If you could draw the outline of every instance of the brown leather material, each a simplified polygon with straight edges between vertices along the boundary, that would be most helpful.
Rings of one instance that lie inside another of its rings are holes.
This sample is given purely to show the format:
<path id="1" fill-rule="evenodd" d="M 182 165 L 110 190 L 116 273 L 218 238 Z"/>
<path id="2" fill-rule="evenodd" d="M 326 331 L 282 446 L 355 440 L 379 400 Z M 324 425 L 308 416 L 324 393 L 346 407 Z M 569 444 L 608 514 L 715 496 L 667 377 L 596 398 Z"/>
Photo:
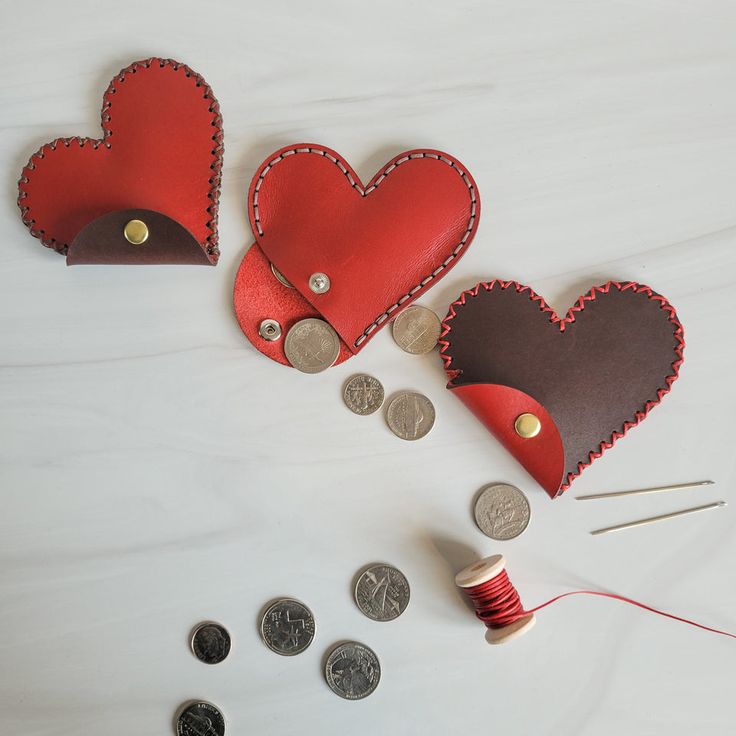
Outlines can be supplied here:
<path id="1" fill-rule="evenodd" d="M 631 427 L 639 423 L 669 390 L 678 373 L 684 346 L 682 326 L 669 302 L 642 284 L 612 282 L 589 291 L 561 320 L 530 287 L 498 280 L 468 290 L 451 306 L 440 342 L 451 387 L 478 384 L 502 385 L 523 392 L 544 407 L 554 422 L 564 445 L 564 470 L 562 490 L 588 465 Z M 526 443 L 532 453 L 536 442 Z M 491 415 L 486 424 L 498 423 Z M 503 407 L 497 407 L 498 416 L 504 414 Z M 558 462 L 550 455 L 549 463 Z"/>
<path id="2" fill-rule="evenodd" d="M 100 216 L 85 226 L 76 236 L 68 248 L 67 265 L 92 264 L 152 265 L 169 264 L 196 265 L 213 265 L 196 239 L 186 228 L 168 216 L 151 210 L 139 209 L 127 209 L 113 212 Z M 134 219 L 143 221 L 148 227 L 149 235 L 145 242 L 137 245 L 129 242 L 124 235 L 125 224 Z"/>

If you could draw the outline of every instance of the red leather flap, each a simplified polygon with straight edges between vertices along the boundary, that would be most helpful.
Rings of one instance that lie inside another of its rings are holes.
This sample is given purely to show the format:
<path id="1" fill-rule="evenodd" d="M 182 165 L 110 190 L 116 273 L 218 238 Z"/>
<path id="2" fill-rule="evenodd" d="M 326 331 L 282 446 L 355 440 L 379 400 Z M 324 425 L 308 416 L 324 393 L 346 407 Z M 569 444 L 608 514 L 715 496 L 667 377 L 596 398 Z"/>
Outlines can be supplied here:
<path id="1" fill-rule="evenodd" d="M 88 264 L 114 264 L 137 265 L 177 264 L 210 265 L 207 256 L 195 238 L 176 221 L 162 214 L 148 210 L 136 209 L 117 211 L 101 216 L 82 228 L 70 245 L 67 254 L 67 265 Z M 125 236 L 126 225 L 132 221 L 144 222 L 147 232 L 144 242 L 132 243 Z"/>
<path id="2" fill-rule="evenodd" d="M 387 320 L 429 288 L 451 268 L 471 242 L 477 226 L 480 205 L 475 184 L 463 165 L 440 151 L 418 150 L 398 155 L 364 187 L 351 167 L 335 152 L 321 146 L 304 144 L 280 149 L 261 165 L 251 184 L 249 194 L 250 221 L 260 249 L 314 309 L 332 325 L 352 352 L 358 352 Z M 328 292 L 316 295 L 308 286 L 311 274 L 326 273 L 332 282 Z"/>
<path id="3" fill-rule="evenodd" d="M 284 338 L 293 325 L 302 319 L 320 317 L 319 313 L 307 302 L 296 289 L 285 286 L 274 275 L 270 263 L 257 244 L 253 244 L 247 252 L 240 265 L 235 279 L 233 296 L 236 316 L 241 328 L 252 344 L 266 356 L 284 365 L 290 365 L 284 351 Z M 282 338 L 272 341 L 268 340 L 260 334 L 259 327 L 264 320 L 276 320 L 282 329 Z M 340 351 L 336 364 L 350 358 L 352 353 L 341 339 Z"/>
<path id="4" fill-rule="evenodd" d="M 206 256 L 201 262 L 216 264 L 219 255 L 216 226 L 222 150 L 222 132 L 219 106 L 206 82 L 197 74 L 179 62 L 155 58 L 135 63 L 123 70 L 113 79 L 102 99 L 102 139 L 74 138 L 57 139 L 45 145 L 31 157 L 22 174 L 19 184 L 19 203 L 24 223 L 46 245 L 64 254 L 81 229 L 103 215 L 121 210 L 136 209 L 152 210 L 176 221 L 194 237 Z M 102 254 L 95 258 L 103 262 L 106 257 Z M 192 262 L 189 254 L 183 259 Z"/>
<path id="5" fill-rule="evenodd" d="M 463 401 L 472 412 L 545 490 L 552 499 L 558 494 L 564 477 L 564 449 L 560 434 L 552 418 L 542 405 L 529 395 L 511 387 L 493 384 L 468 384 L 458 386 L 448 385 L 454 394 Z M 541 421 L 541 429 L 535 437 L 521 438 L 515 430 L 515 420 L 523 413 L 532 413 Z"/>

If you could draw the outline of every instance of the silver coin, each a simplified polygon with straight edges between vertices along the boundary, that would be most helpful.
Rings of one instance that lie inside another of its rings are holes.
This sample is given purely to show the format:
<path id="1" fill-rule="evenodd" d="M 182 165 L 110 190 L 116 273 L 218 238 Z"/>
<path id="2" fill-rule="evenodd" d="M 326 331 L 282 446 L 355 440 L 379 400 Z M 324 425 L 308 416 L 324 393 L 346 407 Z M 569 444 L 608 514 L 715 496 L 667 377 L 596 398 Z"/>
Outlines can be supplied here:
<path id="1" fill-rule="evenodd" d="M 384 399 L 384 388 L 378 380 L 366 374 L 359 374 L 349 379 L 345 386 L 343 393 L 344 402 L 353 413 L 360 415 L 368 415 L 374 413 L 382 406 Z"/>
<path id="2" fill-rule="evenodd" d="M 411 392 L 402 392 L 392 399 L 387 410 L 387 423 L 392 432 L 401 439 L 413 441 L 422 438 L 428 434 L 435 422 L 435 410 L 430 400 L 422 394 Z"/>
<path id="3" fill-rule="evenodd" d="M 430 352 L 436 345 L 441 333 L 441 322 L 434 312 L 424 307 L 414 305 L 409 307 L 398 315 L 393 321 L 392 332 L 394 339 L 401 349 L 410 354 L 424 354 Z"/>
<path id="4" fill-rule="evenodd" d="M 363 571 L 356 584 L 354 594 L 356 604 L 363 614 L 376 621 L 390 621 L 401 615 L 409 604 L 410 596 L 410 589 L 408 581 L 401 571 L 391 565 L 379 564 L 370 567 Z"/>
<path id="5" fill-rule="evenodd" d="M 340 353 L 340 340 L 334 329 L 325 321 L 314 318 L 308 318 L 295 323 L 288 332 L 284 342 L 285 355 L 292 366 L 305 373 L 317 373 L 325 370 L 334 364 Z"/>
<path id="6" fill-rule="evenodd" d="M 176 728 L 177 736 L 225 736 L 225 723 L 223 715 L 217 707 L 204 701 L 186 703 L 177 715 Z"/>
<path id="7" fill-rule="evenodd" d="M 483 533 L 492 539 L 500 541 L 512 539 L 520 535 L 526 528 L 530 519 L 530 505 L 524 493 L 514 486 L 507 484 L 491 484 L 483 489 L 478 496 L 475 506 L 474 513 L 476 524 Z"/>
<path id="8" fill-rule="evenodd" d="M 293 286 L 279 270 L 275 267 L 273 263 L 271 263 L 270 266 L 273 274 L 279 282 L 288 288 L 293 289 Z"/>
<path id="9" fill-rule="evenodd" d="M 281 655 L 288 656 L 296 655 L 306 650 L 313 640 L 315 633 L 315 623 L 313 615 L 307 606 L 297 600 L 285 598 L 276 601 L 270 605 L 264 614 L 261 621 L 261 633 L 264 643 L 273 651 Z"/>
<path id="10" fill-rule="evenodd" d="M 231 644 L 231 639 L 227 630 L 220 624 L 213 622 L 205 622 L 198 625 L 192 633 L 190 644 L 192 651 L 199 660 L 207 664 L 216 664 L 221 662 L 230 654 Z"/>
<path id="11" fill-rule="evenodd" d="M 325 666 L 325 678 L 330 688 L 340 697 L 350 700 L 356 700 L 364 698 L 371 694 L 379 684 L 381 673 L 380 663 L 375 653 L 369 648 L 357 642 L 346 642 L 335 647 L 328 656 Z"/>

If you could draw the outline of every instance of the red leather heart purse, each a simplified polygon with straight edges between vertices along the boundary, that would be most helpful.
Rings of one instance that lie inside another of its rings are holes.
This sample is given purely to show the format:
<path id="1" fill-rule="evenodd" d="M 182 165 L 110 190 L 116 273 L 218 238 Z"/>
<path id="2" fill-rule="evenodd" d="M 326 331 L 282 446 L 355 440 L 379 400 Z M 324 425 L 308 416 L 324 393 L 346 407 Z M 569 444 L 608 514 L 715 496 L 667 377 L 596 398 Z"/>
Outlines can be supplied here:
<path id="1" fill-rule="evenodd" d="M 234 305 L 239 324 L 250 341 L 266 356 L 287 365 L 282 339 L 268 340 L 258 329 L 265 320 L 277 321 L 283 335 L 300 319 L 317 316 L 330 324 L 341 338 L 339 363 L 360 351 L 381 327 L 444 276 L 466 251 L 475 233 L 481 211 L 477 188 L 466 168 L 453 157 L 435 150 L 415 150 L 400 154 L 379 171 L 366 186 L 338 153 L 319 145 L 303 144 L 281 149 L 266 159 L 253 177 L 248 194 L 249 219 L 256 240 L 243 259 L 234 284 Z"/>
<path id="2" fill-rule="evenodd" d="M 648 287 L 632 282 L 610 282 L 590 290 L 561 318 L 530 288 L 511 281 L 494 280 L 462 293 L 452 305 L 444 321 L 440 345 L 451 389 L 553 498 L 563 492 L 581 472 L 649 413 L 669 391 L 683 361 L 683 329 L 671 304 Z"/>
<path id="3" fill-rule="evenodd" d="M 169 59 L 153 58 L 131 64 L 114 77 L 103 97 L 102 114 L 103 138 L 60 138 L 46 144 L 32 155 L 20 178 L 18 202 L 24 223 L 43 244 L 67 256 L 67 264 L 94 263 L 154 264 L 165 263 L 216 265 L 218 258 L 217 215 L 223 147 L 222 122 L 217 101 L 204 79 L 185 65 Z"/>

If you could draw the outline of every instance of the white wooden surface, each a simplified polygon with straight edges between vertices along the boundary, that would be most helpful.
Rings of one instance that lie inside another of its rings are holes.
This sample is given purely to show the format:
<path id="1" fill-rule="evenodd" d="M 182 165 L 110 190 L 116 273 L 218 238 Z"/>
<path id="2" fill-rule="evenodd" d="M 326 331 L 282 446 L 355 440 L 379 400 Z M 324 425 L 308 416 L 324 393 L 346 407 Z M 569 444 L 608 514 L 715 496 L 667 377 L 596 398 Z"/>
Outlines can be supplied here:
<path id="1" fill-rule="evenodd" d="M 539 613 L 535 630 L 506 648 L 490 649 L 477 622 L 453 590 L 452 574 L 478 554 L 502 551 L 528 605 L 577 586 L 606 588 L 721 627 L 736 628 L 734 508 L 601 538 L 586 534 L 595 527 L 731 496 L 734 480 L 733 290 L 736 286 L 736 10 L 731 2 L 382 2 L 5 2 L 0 27 L 0 160 L 4 180 L 0 258 L 0 718 L 3 733 L 43 736 L 166 734 L 181 700 L 208 698 L 225 710 L 231 734 L 676 734 L 724 734 L 732 731 L 735 643 L 601 598 L 572 598 Z M 590 492 L 712 477 L 718 486 L 675 495 L 584 504 L 567 497 L 551 502 L 447 391 L 438 357 L 403 355 L 385 330 L 360 357 L 314 378 L 281 368 L 254 351 L 237 328 L 229 298 L 236 268 L 251 239 L 243 206 L 247 184 L 258 162 L 278 146 L 307 140 L 331 145 L 348 158 L 365 179 L 396 152 L 419 145 L 446 149 L 467 164 L 479 184 L 484 208 L 479 234 L 462 263 L 423 300 L 441 314 L 460 290 L 485 277 L 512 277 L 530 284 L 563 310 L 587 287 L 611 277 L 643 280 L 672 299 L 686 328 L 686 360 L 680 379 L 661 407 L 576 482 L 574 491 Z M 217 268 L 70 267 L 28 235 L 15 208 L 15 181 L 30 152 L 57 135 L 98 135 L 100 97 L 113 73 L 131 61 L 151 54 L 180 58 L 206 77 L 221 102 L 227 137 L 221 215 L 222 260 Z M 356 418 L 341 405 L 341 384 L 354 371 L 371 371 L 392 391 L 409 387 L 426 392 L 437 405 L 438 424 L 427 440 L 404 444 L 389 433 L 380 417 Z M 394 562 L 411 578 L 413 601 L 402 619 L 382 626 L 360 616 L 350 598 L 355 570 L 376 559 Z M 358 638 L 378 651 L 384 670 L 380 688 L 364 702 L 342 702 L 327 689 L 320 672 L 325 650 L 343 638 Z M 519 540 L 495 545 L 476 531 L 469 510 L 476 489 L 495 479 L 515 483 L 529 493 L 533 522 Z M 317 638 L 304 656 L 279 659 L 259 642 L 256 620 L 264 603 L 283 593 L 305 599 L 317 615 Z M 214 669 L 199 664 L 186 649 L 189 627 L 204 617 L 225 622 L 236 642 L 230 660 Z"/>

